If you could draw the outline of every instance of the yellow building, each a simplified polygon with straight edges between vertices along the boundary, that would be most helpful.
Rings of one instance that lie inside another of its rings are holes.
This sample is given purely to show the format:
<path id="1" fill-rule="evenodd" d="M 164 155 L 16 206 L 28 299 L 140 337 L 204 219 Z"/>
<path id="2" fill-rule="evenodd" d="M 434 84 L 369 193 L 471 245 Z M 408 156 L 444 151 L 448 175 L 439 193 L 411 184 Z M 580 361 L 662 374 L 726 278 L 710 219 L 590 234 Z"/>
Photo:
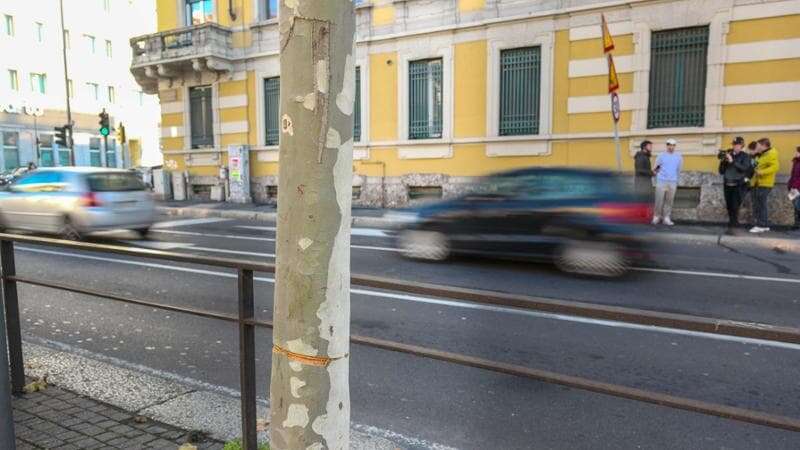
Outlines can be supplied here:
<path id="1" fill-rule="evenodd" d="M 534 165 L 560 165 L 614 168 L 616 163 L 600 23 L 604 13 L 617 46 L 613 52 L 620 78 L 621 119 L 620 126 L 624 168 L 632 170 L 632 156 L 642 139 L 651 139 L 659 152 L 668 136 L 677 138 L 689 175 L 681 182 L 687 197 L 703 204 L 716 180 L 717 152 L 739 134 L 750 141 L 767 135 L 781 151 L 781 173 L 788 172 L 794 147 L 800 144 L 800 1 L 696 0 L 379 0 L 357 2 L 357 140 L 354 152 L 354 203 L 399 206 L 421 194 L 453 196 L 474 177 L 501 170 Z M 249 149 L 252 196 L 258 202 L 276 197 L 279 46 L 276 0 L 157 0 L 159 33 L 133 39 L 133 73 L 146 91 L 159 93 L 162 107 L 162 148 L 166 165 L 188 179 L 188 196 L 205 197 L 220 180 L 220 167 L 226 165 L 228 145 L 245 145 Z"/>

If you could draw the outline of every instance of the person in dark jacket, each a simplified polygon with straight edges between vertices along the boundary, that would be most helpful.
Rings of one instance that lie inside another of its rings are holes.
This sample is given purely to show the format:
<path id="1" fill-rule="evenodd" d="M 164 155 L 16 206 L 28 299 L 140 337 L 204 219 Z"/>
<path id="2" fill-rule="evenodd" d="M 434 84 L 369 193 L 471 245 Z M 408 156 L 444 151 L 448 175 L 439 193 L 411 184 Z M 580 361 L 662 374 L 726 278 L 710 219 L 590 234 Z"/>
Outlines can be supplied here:
<path id="1" fill-rule="evenodd" d="M 635 166 L 634 186 L 637 193 L 642 196 L 647 198 L 648 200 L 652 200 L 653 188 L 652 178 L 654 174 L 651 163 L 652 147 L 652 141 L 646 140 L 640 144 L 640 150 L 636 153 L 634 158 Z"/>
<path id="2" fill-rule="evenodd" d="M 739 227 L 739 212 L 747 187 L 752 166 L 752 162 L 750 157 L 744 150 L 745 140 L 741 137 L 736 137 L 731 144 L 733 148 L 721 153 L 720 156 L 719 173 L 723 176 L 724 192 L 724 196 L 729 219 L 728 222 L 728 228 Z"/>
<path id="3" fill-rule="evenodd" d="M 793 159 L 793 164 L 790 178 L 788 182 L 788 188 L 791 193 L 793 189 L 800 192 L 800 145 L 796 149 L 796 153 Z M 795 213 L 793 230 L 800 230 L 800 194 L 793 200 L 794 211 Z"/>

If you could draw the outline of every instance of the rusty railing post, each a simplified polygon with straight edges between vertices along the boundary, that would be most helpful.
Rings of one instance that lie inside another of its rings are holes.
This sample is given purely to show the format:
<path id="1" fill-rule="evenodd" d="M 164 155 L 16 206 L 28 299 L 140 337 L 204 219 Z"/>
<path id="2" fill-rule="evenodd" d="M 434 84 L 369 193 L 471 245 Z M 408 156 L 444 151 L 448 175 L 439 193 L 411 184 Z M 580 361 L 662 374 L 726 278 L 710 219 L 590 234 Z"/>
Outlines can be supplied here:
<path id="1" fill-rule="evenodd" d="M 257 450 L 257 420 L 256 397 L 255 340 L 255 325 L 243 322 L 254 319 L 254 287 L 253 271 L 244 269 L 239 269 L 238 274 L 239 333 L 240 379 L 241 402 L 242 438 L 243 448 L 247 450 Z"/>
<path id="2" fill-rule="evenodd" d="M 0 244 L 0 269 L 2 273 L 2 293 L 5 312 L 5 317 L 12 390 L 16 394 L 23 393 L 25 384 L 19 309 L 17 289 L 17 282 L 8 278 L 15 276 L 14 245 L 12 241 L 2 240 Z"/>
<path id="3" fill-rule="evenodd" d="M 11 398 L 11 387 L 9 377 L 9 372 L 7 369 L 9 362 L 6 343 L 6 329 L 5 316 L 4 312 L 0 309 L 0 448 L 14 450 L 15 448 L 15 433 L 13 421 L 13 412 Z"/>

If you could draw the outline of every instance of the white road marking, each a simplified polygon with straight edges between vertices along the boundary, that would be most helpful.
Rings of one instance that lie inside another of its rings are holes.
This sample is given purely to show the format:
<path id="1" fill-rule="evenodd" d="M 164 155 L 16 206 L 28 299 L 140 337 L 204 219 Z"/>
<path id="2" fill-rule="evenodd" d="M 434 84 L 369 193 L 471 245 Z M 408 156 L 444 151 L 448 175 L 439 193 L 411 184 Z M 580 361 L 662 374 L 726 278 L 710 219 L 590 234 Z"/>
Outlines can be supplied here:
<path id="1" fill-rule="evenodd" d="M 800 344 L 796 344 L 699 332 L 654 326 L 648 326 L 608 320 L 603 320 L 524 310 L 513 308 L 437 299 L 432 298 L 355 288 L 350 290 L 352 294 L 431 304 L 467 309 L 480 310 L 555 320 L 589 324 L 610 327 L 704 338 L 708 339 L 796 350 L 800 350 Z M 17 249 L 30 252 L 78 258 L 153 268 L 200 274 L 228 278 L 236 278 L 237 274 L 154 263 L 150 263 L 79 254 L 18 246 Z M 274 283 L 274 278 L 266 277 L 253 277 L 256 281 Z"/>
<path id="2" fill-rule="evenodd" d="M 351 235 L 354 236 L 377 237 L 385 237 L 390 236 L 388 232 L 384 230 L 368 228 L 351 228 Z M 254 230 L 263 231 L 276 231 L 276 227 L 272 226 L 254 226 L 240 225 L 235 227 L 237 228 Z"/>
<path id="3" fill-rule="evenodd" d="M 681 275 L 701 276 L 736 279 L 773 282 L 794 283 L 800 284 L 800 279 L 795 279 L 779 277 L 771 277 L 747 275 L 724 273 L 682 270 L 635 267 L 630 269 L 632 270 L 644 272 L 665 273 Z"/>
<path id="4" fill-rule="evenodd" d="M 139 247 L 149 248 L 159 250 L 170 250 L 184 248 L 188 248 L 193 247 L 193 244 L 189 243 L 168 242 L 164 241 L 140 240 L 125 240 L 124 243 L 128 244 L 132 244 Z"/>
<path id="5" fill-rule="evenodd" d="M 230 235 L 224 234 L 206 233 L 170 230 L 151 230 L 154 232 L 177 235 L 207 237 L 241 240 L 258 241 L 275 242 L 274 238 L 251 236 Z M 351 245 L 352 248 L 380 251 L 395 252 L 399 252 L 400 250 L 394 248 L 377 246 L 357 245 Z"/>
<path id="6" fill-rule="evenodd" d="M 153 225 L 152 228 L 159 229 L 193 225 L 215 223 L 229 221 L 232 219 L 218 218 L 200 218 L 196 219 L 190 219 L 169 221 L 159 222 Z"/>
<path id="7" fill-rule="evenodd" d="M 276 254 L 268 253 L 260 253 L 256 252 L 240 251 L 223 249 L 202 247 L 195 246 L 191 246 L 188 250 L 198 250 L 208 252 L 224 253 L 240 255 L 245 255 L 259 257 L 270 258 L 274 258 Z"/>

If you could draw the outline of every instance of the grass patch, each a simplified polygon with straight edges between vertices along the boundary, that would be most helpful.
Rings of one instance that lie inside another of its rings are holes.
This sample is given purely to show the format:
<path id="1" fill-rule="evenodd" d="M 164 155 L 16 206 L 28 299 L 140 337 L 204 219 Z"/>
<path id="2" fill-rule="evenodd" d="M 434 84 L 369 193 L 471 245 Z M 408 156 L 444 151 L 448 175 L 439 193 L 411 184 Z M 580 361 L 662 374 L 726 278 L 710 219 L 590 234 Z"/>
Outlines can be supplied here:
<path id="1" fill-rule="evenodd" d="M 242 441 L 238 438 L 225 443 L 223 450 L 243 450 Z M 262 443 L 258 445 L 258 450 L 270 450 L 269 443 Z"/>

